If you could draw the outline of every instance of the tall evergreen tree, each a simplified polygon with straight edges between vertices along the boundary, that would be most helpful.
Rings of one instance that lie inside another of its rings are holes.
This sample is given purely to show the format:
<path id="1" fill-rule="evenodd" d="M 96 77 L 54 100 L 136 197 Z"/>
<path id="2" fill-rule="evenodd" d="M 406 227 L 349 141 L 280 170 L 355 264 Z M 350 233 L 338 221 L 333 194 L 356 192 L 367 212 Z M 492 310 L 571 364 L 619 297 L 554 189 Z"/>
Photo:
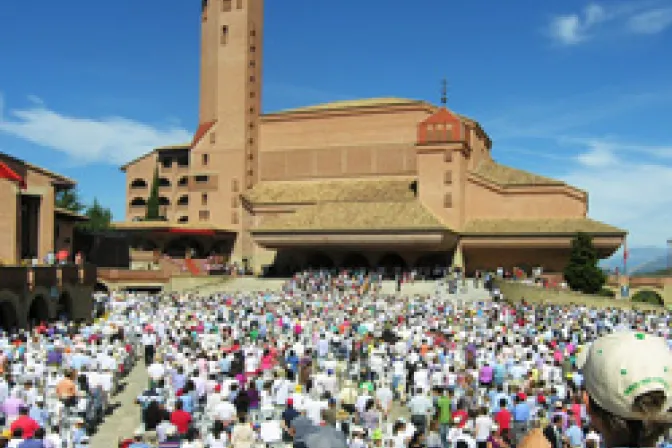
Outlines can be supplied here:
<path id="1" fill-rule="evenodd" d="M 564 277 L 567 283 L 572 290 L 579 291 L 588 294 L 595 294 L 600 292 L 606 282 L 606 277 L 604 273 L 598 265 L 599 258 L 593 245 L 591 236 L 584 233 L 578 233 L 572 242 L 571 252 L 569 261 L 564 270 Z"/>
<path id="2" fill-rule="evenodd" d="M 146 212 L 145 221 L 155 221 L 161 219 L 160 213 L 159 192 L 159 176 L 158 167 L 156 167 L 154 173 L 149 197 L 147 201 Z"/>
<path id="3" fill-rule="evenodd" d="M 89 218 L 88 222 L 82 224 L 80 228 L 90 231 L 98 231 L 110 229 L 112 218 L 112 213 L 109 209 L 102 206 L 95 197 L 93 203 L 86 211 L 85 214 Z"/>
<path id="4" fill-rule="evenodd" d="M 55 206 L 69 211 L 71 212 L 78 213 L 85 209 L 85 205 L 81 202 L 78 191 L 74 188 L 70 188 L 58 191 L 55 196 Z"/>

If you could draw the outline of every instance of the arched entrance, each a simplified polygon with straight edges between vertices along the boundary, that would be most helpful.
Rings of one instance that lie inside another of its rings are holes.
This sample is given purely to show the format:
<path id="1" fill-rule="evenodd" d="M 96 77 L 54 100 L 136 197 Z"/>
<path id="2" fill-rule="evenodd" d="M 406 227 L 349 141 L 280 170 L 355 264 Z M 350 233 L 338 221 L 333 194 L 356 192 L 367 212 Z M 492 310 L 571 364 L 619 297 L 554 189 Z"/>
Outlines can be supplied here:
<path id="1" fill-rule="evenodd" d="M 203 245 L 193 238 L 185 237 L 181 237 L 171 241 L 166 245 L 165 252 L 168 256 L 178 258 L 184 258 L 188 252 L 195 258 L 200 258 L 204 256 Z"/>
<path id="2" fill-rule="evenodd" d="M 71 320 L 72 316 L 72 300 L 70 294 L 67 292 L 62 292 L 59 297 L 57 312 L 57 317 L 62 320 L 67 321 Z"/>
<path id="3" fill-rule="evenodd" d="M 31 327 L 50 320 L 49 311 L 49 306 L 46 298 L 42 295 L 36 295 L 33 299 L 30 305 L 28 313 L 28 323 Z"/>
<path id="4" fill-rule="evenodd" d="M 391 276 L 398 272 L 408 269 L 405 260 L 397 253 L 386 253 L 379 259 L 378 266 L 384 270 L 386 276 Z"/>
<path id="5" fill-rule="evenodd" d="M 323 252 L 316 252 L 311 254 L 307 258 L 307 263 L 308 268 L 313 269 L 333 269 L 334 265 L 333 259 Z"/>
<path id="6" fill-rule="evenodd" d="M 442 252 L 432 252 L 430 253 L 426 253 L 419 257 L 415 264 L 415 266 L 420 276 L 426 278 L 435 278 L 441 275 L 442 269 L 448 266 L 450 266 L 452 257 L 448 253 Z"/>
<path id="7" fill-rule="evenodd" d="M 18 318 L 15 307 L 9 300 L 4 300 L 0 302 L 0 328 L 6 331 L 10 331 L 16 329 L 18 326 Z"/>
<path id="8" fill-rule="evenodd" d="M 340 266 L 345 269 L 365 269 L 369 268 L 369 262 L 367 258 L 363 254 L 356 252 L 351 252 L 346 254 Z"/>
<path id="9" fill-rule="evenodd" d="M 143 251 L 153 251 L 158 249 L 158 245 L 153 241 L 149 239 L 145 238 L 135 238 L 131 243 L 131 247 L 136 250 Z"/>

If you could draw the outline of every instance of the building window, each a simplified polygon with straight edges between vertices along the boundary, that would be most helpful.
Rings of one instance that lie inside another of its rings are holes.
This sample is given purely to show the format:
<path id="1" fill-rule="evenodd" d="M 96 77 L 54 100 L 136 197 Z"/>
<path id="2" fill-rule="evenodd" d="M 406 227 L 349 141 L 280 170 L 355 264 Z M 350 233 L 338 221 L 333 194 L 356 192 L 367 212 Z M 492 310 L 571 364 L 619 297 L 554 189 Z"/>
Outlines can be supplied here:
<path id="1" fill-rule="evenodd" d="M 249 65 L 250 68 L 255 68 L 256 66 L 256 61 L 254 60 L 250 60 Z"/>
<path id="2" fill-rule="evenodd" d="M 250 45 L 250 51 L 251 53 L 255 53 L 256 51 L 256 46 L 252 45 L 251 47 Z"/>
<path id="3" fill-rule="evenodd" d="M 184 205 L 188 205 L 189 201 L 189 199 L 188 195 L 182 195 L 178 200 L 177 205 L 184 206 Z"/>
<path id="4" fill-rule="evenodd" d="M 146 181 L 143 179 L 138 178 L 133 180 L 130 187 L 132 188 L 130 189 L 142 189 L 147 187 L 148 186 Z"/>
<path id="5" fill-rule="evenodd" d="M 207 183 L 209 179 L 210 178 L 206 175 L 198 175 L 194 177 L 196 183 Z"/>
<path id="6" fill-rule="evenodd" d="M 248 140 L 248 144 L 251 145 L 255 144 L 254 143 L 254 138 L 250 137 Z"/>
<path id="7" fill-rule="evenodd" d="M 237 196 L 233 196 L 235 197 L 232 197 L 231 205 L 234 209 L 238 207 L 239 205 L 239 198 Z"/>
<path id="8" fill-rule="evenodd" d="M 444 198 L 444 208 L 452 208 L 453 206 L 452 194 L 450 193 L 445 193 Z"/>
<path id="9" fill-rule="evenodd" d="M 256 30 L 251 30 L 250 33 L 250 37 L 256 37 Z"/>
<path id="10" fill-rule="evenodd" d="M 234 211 L 233 211 L 231 216 L 231 220 L 232 224 L 237 224 L 239 223 L 239 219 L 238 212 Z"/>
<path id="11" fill-rule="evenodd" d="M 230 12 L 232 8 L 232 0 L 222 0 L 222 11 L 225 12 Z"/>
<path id="12" fill-rule="evenodd" d="M 239 10 L 243 8 L 243 1 L 241 0 L 237 0 L 237 9 L 239 9 Z"/>
<path id="13" fill-rule="evenodd" d="M 167 169 L 172 167 L 172 159 L 170 158 L 163 158 L 161 161 L 162 166 Z"/>
<path id="14" fill-rule="evenodd" d="M 444 154 L 444 162 L 452 162 L 452 158 L 453 154 L 452 150 L 446 150 Z"/>
<path id="15" fill-rule="evenodd" d="M 251 91 L 249 95 L 250 95 L 250 98 L 254 98 L 256 97 L 256 93 L 253 91 Z"/>
<path id="16" fill-rule="evenodd" d="M 204 221 L 209 219 L 210 215 L 208 210 L 202 210 L 200 211 L 199 212 L 199 220 Z"/>
<path id="17" fill-rule="evenodd" d="M 180 178 L 178 182 L 178 186 L 187 186 L 188 184 L 188 177 L 186 176 L 184 176 Z"/>
<path id="18" fill-rule="evenodd" d="M 207 166 L 209 161 L 209 157 L 208 154 L 202 154 L 201 159 L 201 161 L 203 166 Z"/>
<path id="19" fill-rule="evenodd" d="M 250 107 L 249 109 L 249 113 L 252 114 L 254 114 L 255 110 L 255 108 L 254 107 Z"/>
<path id="20" fill-rule="evenodd" d="M 182 216 L 178 219 L 178 223 L 188 223 L 188 216 Z"/>
<path id="21" fill-rule="evenodd" d="M 256 79 L 254 75 L 251 75 L 249 78 L 250 82 L 255 82 Z"/>
<path id="22" fill-rule="evenodd" d="M 254 129 L 255 125 L 253 122 L 250 122 L 249 125 L 249 127 L 251 130 Z"/>
<path id="23" fill-rule="evenodd" d="M 232 188 L 231 186 L 232 192 L 237 193 L 239 192 L 239 183 L 237 179 L 233 179 L 232 182 Z"/>
<path id="24" fill-rule="evenodd" d="M 251 168 L 247 170 L 247 172 L 248 176 L 253 176 L 254 174 L 254 172 Z"/>
<path id="25" fill-rule="evenodd" d="M 452 183 L 452 171 L 449 170 L 444 173 L 444 183 L 447 185 L 451 185 Z"/>
<path id="26" fill-rule="evenodd" d="M 223 45 L 227 44 L 228 40 L 228 26 L 224 25 L 223 27 L 222 25 L 221 44 Z"/>
<path id="27" fill-rule="evenodd" d="M 216 140 L 215 134 L 213 131 L 210 135 L 210 143 L 213 144 L 214 144 Z"/>
<path id="28" fill-rule="evenodd" d="M 254 161 L 254 156 L 253 151 L 252 153 L 251 151 L 247 153 L 248 160 L 252 161 L 253 159 Z"/>
<path id="29" fill-rule="evenodd" d="M 208 204 L 208 197 L 207 193 L 202 193 L 201 198 L 201 204 L 204 206 Z"/>

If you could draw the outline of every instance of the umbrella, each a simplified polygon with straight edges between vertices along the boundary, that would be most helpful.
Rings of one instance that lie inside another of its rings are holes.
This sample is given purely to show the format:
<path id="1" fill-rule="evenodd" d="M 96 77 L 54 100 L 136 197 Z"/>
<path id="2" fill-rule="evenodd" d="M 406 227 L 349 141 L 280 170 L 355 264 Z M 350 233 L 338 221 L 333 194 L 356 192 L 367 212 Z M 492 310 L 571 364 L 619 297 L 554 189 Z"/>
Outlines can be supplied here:
<path id="1" fill-rule="evenodd" d="M 347 448 L 347 443 L 344 433 L 333 427 L 321 427 L 319 430 L 306 436 L 305 443 L 307 448 Z"/>

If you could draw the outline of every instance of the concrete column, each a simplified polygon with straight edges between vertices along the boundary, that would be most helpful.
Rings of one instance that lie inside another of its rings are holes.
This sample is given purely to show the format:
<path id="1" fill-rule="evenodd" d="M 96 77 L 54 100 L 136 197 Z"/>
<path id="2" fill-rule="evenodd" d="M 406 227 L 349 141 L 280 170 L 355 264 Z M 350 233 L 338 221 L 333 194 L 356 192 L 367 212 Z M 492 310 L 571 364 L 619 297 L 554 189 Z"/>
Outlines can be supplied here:
<path id="1" fill-rule="evenodd" d="M 0 234 L 0 262 L 11 265 L 20 263 L 20 241 L 21 237 L 20 214 L 21 213 L 18 194 L 16 185 L 8 180 L 0 179 L 0 202 L 2 205 L 0 208 L 0 226 L 3 230 Z"/>
<path id="2" fill-rule="evenodd" d="M 458 243 L 455 250 L 453 258 L 452 266 L 462 268 L 463 271 L 466 272 L 466 267 L 464 258 L 463 249 L 461 243 Z"/>

